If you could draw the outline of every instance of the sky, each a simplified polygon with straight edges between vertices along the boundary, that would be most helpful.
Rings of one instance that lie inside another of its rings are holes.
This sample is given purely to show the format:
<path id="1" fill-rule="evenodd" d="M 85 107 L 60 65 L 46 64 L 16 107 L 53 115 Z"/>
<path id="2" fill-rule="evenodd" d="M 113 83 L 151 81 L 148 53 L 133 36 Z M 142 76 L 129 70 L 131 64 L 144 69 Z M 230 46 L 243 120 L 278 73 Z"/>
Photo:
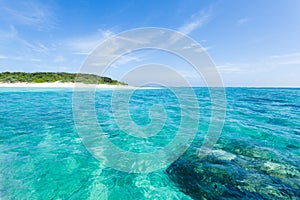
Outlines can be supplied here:
<path id="1" fill-rule="evenodd" d="M 181 32 L 196 41 L 204 48 L 219 72 L 225 86 L 300 87 L 300 1 L 294 0 L 279 0 L 275 1 L 267 0 L 245 0 L 241 1 L 233 0 L 202 1 L 196 0 L 167 0 L 161 1 L 157 0 L 117 1 L 80 0 L 68 1 L 61 0 L 35 1 L 0 0 L 0 71 L 22 71 L 26 72 L 53 71 L 78 72 L 90 53 L 105 40 L 115 35 L 131 29 L 147 27 L 154 27 L 165 28 Z M 199 85 L 203 83 L 188 64 L 168 53 L 150 50 L 134 52 L 118 60 L 104 75 L 119 79 L 133 66 L 157 63 L 172 67 L 193 85 Z M 134 80 L 133 75 L 130 80 L 126 80 L 129 84 L 138 85 L 138 80 Z M 173 78 L 166 73 L 163 78 Z M 159 74 L 153 70 L 152 75 Z"/>

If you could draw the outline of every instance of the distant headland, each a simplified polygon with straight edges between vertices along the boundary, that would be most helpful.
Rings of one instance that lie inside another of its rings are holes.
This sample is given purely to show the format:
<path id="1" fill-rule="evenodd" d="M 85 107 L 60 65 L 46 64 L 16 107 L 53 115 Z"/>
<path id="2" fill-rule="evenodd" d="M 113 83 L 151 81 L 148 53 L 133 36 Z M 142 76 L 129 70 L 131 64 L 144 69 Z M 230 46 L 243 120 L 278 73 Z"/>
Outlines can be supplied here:
<path id="1" fill-rule="evenodd" d="M 125 83 L 115 80 L 108 77 L 105 77 L 93 74 L 89 74 L 60 72 L 36 72 L 32 73 L 22 72 L 2 72 L 0 75 L 0 87 L 33 87 L 62 88 L 67 87 L 65 88 L 70 88 L 75 86 L 75 84 L 80 84 L 84 87 L 93 86 L 100 88 L 113 88 L 117 87 L 132 88 Z"/>
<path id="2" fill-rule="evenodd" d="M 67 83 L 73 83 L 78 82 L 86 84 L 100 84 L 121 85 L 127 85 L 126 83 L 120 82 L 116 80 L 114 80 L 108 77 L 104 77 L 93 74 L 81 74 L 62 72 L 36 72 L 32 73 L 20 72 L 3 72 L 1 73 L 0 74 L 0 82 L 3 83 L 52 83 L 56 82 Z"/>

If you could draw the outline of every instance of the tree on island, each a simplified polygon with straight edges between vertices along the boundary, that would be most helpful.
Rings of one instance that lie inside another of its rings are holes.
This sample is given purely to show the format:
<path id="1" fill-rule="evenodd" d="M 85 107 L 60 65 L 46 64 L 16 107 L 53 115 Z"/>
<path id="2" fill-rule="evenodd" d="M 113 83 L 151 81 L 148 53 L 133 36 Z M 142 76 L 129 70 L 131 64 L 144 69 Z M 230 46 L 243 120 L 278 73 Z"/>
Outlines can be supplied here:
<path id="1" fill-rule="evenodd" d="M 122 85 L 127 85 L 126 83 L 120 82 L 116 80 L 114 80 L 108 77 L 104 77 L 93 74 L 80 74 L 61 72 L 37 72 L 33 73 L 19 72 L 4 72 L 0 73 L 0 82 L 5 83 L 15 83 L 19 82 L 34 83 L 43 83 L 60 82 L 64 83 L 71 82 L 78 82 L 88 84 L 101 84 Z"/>

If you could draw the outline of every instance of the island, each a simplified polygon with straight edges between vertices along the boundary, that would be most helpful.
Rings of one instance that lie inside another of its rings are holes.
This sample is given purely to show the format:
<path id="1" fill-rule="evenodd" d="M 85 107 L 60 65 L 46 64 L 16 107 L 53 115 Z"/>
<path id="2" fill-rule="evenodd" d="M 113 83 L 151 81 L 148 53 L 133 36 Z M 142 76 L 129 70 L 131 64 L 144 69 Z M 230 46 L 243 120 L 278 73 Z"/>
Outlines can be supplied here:
<path id="1" fill-rule="evenodd" d="M 73 73 L 61 72 L 35 72 L 31 73 L 23 72 L 2 72 L 0 75 L 0 87 L 73 87 L 77 84 L 81 84 L 87 86 L 95 86 L 103 88 L 110 88 L 118 86 L 125 87 L 126 88 L 130 87 L 126 83 L 115 80 L 111 78 L 97 75 L 93 74 Z"/>

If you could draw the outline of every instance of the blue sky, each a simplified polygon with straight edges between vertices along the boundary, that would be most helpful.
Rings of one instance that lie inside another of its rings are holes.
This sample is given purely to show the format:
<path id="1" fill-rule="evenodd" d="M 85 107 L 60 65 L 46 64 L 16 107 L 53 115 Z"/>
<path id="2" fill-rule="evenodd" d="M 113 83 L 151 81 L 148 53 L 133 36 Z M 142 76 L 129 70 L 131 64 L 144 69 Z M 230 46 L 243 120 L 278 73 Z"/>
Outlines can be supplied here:
<path id="1" fill-rule="evenodd" d="M 219 71 L 226 86 L 300 86 L 300 11 L 300 1 L 294 0 L 279 0 L 275 1 L 267 0 L 235 1 L 231 0 L 207 1 L 192 0 L 182 1 L 169 0 L 161 1 L 156 0 L 148 1 L 87 1 L 83 0 L 65 1 L 25 1 L 4 0 L 0 2 L 0 71 L 60 71 L 77 72 L 89 53 L 105 39 L 113 35 L 129 29 L 144 27 L 159 27 L 172 29 L 183 32 L 201 44 L 207 51 Z M 119 67 L 113 68 L 107 72 L 109 76 L 119 79 L 122 65 L 129 66 L 154 61 L 171 65 L 176 65 L 194 86 L 200 83 L 182 62 L 164 62 L 169 60 L 168 55 L 143 52 L 130 55 L 119 63 Z"/>

